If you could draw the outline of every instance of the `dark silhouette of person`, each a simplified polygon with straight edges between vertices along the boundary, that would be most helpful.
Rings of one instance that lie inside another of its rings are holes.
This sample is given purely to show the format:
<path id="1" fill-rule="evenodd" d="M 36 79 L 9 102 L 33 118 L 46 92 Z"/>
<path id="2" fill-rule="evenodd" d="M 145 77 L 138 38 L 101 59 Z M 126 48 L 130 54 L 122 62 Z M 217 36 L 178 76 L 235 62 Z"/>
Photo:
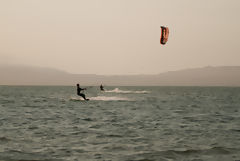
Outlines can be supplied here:
<path id="1" fill-rule="evenodd" d="M 104 91 L 104 89 L 101 83 L 100 88 L 101 89 L 99 90 Z"/>
<path id="2" fill-rule="evenodd" d="M 83 97 L 84 100 L 90 100 L 86 98 L 85 96 L 86 95 L 80 92 L 87 89 L 85 88 L 80 88 L 80 86 L 81 85 L 77 84 L 77 95 L 78 95 L 82 97 Z"/>

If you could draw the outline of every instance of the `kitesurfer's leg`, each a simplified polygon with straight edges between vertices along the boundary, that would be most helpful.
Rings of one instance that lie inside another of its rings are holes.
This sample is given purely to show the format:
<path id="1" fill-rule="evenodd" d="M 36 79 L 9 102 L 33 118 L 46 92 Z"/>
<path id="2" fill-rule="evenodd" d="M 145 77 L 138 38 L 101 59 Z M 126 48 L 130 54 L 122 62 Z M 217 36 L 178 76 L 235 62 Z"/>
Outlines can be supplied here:
<path id="1" fill-rule="evenodd" d="M 88 100 L 90 99 L 86 99 L 85 94 L 80 93 L 79 96 L 83 97 L 84 100 Z"/>

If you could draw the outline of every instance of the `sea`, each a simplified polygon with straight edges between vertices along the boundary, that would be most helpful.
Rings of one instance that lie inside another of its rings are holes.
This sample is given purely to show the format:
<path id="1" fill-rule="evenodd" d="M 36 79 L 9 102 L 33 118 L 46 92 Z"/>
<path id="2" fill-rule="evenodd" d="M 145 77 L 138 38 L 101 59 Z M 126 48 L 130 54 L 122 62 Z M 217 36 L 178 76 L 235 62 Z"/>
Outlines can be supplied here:
<path id="1" fill-rule="evenodd" d="M 89 101 L 85 101 L 76 95 L 76 86 L 0 86 L 0 161 L 240 161 L 240 87 L 144 87 L 140 86 L 130 87 L 121 86 L 117 87 L 110 86 L 106 86 L 104 92 L 100 91 L 99 87 L 93 86 L 82 86 L 87 88 L 85 94 Z"/>

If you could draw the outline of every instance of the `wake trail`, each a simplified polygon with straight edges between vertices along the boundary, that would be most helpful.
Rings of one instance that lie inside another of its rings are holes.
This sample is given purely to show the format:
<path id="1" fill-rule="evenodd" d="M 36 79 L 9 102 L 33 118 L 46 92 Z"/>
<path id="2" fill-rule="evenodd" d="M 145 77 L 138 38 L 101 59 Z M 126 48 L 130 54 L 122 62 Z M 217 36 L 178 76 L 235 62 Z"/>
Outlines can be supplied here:
<path id="1" fill-rule="evenodd" d="M 92 101 L 90 100 L 99 101 L 132 101 L 134 100 L 127 98 L 123 97 L 109 96 L 111 97 L 105 96 L 97 96 L 95 97 L 88 97 L 89 100 Z M 70 100 L 73 101 L 84 101 L 84 99 L 80 97 L 70 97 Z"/>
<path id="2" fill-rule="evenodd" d="M 128 94 L 132 93 L 137 94 L 146 94 L 151 92 L 148 91 L 144 91 L 146 90 L 141 91 L 137 91 L 125 90 L 121 90 L 118 88 L 116 88 L 112 90 L 107 90 L 104 92 L 111 93 L 123 93 Z"/>

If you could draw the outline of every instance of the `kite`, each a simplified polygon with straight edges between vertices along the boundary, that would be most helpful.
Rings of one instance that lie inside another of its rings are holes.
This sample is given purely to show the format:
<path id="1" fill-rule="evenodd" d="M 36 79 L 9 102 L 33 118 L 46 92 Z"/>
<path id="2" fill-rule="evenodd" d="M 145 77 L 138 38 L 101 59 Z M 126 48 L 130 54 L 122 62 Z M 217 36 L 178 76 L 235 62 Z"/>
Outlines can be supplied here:
<path id="1" fill-rule="evenodd" d="M 161 30 L 160 43 L 160 44 L 165 45 L 167 43 L 169 34 L 169 30 L 168 27 L 160 26 Z"/>

